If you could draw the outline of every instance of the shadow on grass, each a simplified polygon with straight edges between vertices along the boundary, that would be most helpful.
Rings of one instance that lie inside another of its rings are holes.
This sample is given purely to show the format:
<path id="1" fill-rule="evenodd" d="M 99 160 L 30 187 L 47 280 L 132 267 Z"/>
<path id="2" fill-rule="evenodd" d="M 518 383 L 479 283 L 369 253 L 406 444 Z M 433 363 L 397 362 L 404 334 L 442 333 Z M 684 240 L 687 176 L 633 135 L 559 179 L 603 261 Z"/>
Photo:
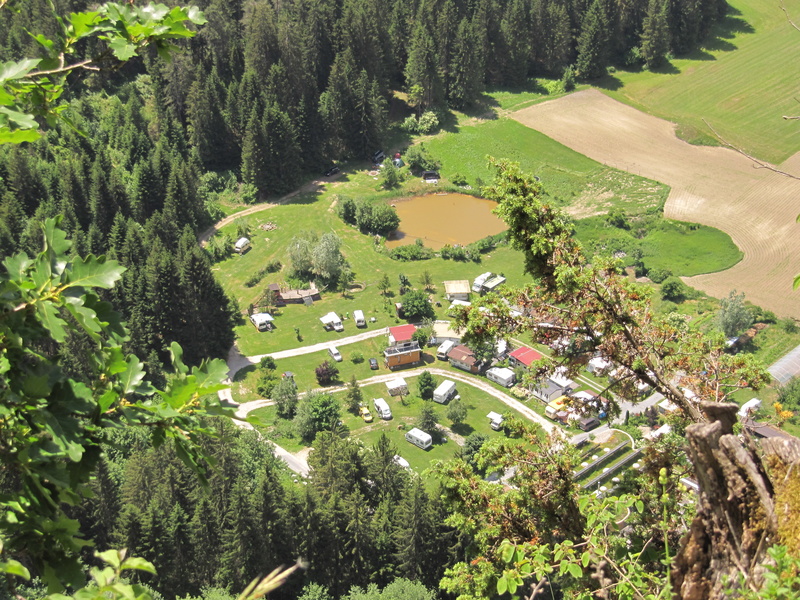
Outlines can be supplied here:
<path id="1" fill-rule="evenodd" d="M 455 433 L 461 436 L 466 437 L 475 432 L 475 429 L 470 425 L 466 423 L 462 423 L 458 424 L 452 424 L 451 430 Z"/>
<path id="2" fill-rule="evenodd" d="M 615 91 L 620 89 L 623 85 L 622 81 L 618 78 L 611 74 L 608 74 L 596 80 L 591 83 L 597 87 L 610 91 Z"/>
<path id="3" fill-rule="evenodd" d="M 667 60 L 665 60 L 662 64 L 658 66 L 651 69 L 651 72 L 659 74 L 679 74 L 680 70 L 674 64 Z"/>
<path id="4" fill-rule="evenodd" d="M 493 120 L 498 118 L 497 110 L 501 105 L 496 99 L 485 93 L 479 96 L 475 102 L 468 106 L 462 108 L 461 110 L 467 117 L 484 119 Z"/>
<path id="5" fill-rule="evenodd" d="M 237 371 L 233 378 L 233 382 L 239 382 L 243 380 L 252 372 L 256 370 L 257 366 L 255 365 L 251 365 L 241 369 Z"/>

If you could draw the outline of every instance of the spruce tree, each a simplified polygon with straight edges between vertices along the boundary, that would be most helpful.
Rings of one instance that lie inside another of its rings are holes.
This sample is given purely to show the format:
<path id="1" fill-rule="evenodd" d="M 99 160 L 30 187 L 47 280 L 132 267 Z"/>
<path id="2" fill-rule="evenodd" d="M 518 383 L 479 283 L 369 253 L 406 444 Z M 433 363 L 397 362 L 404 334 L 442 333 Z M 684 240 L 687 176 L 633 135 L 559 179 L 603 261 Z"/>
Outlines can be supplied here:
<path id="1" fill-rule="evenodd" d="M 641 52 L 647 68 L 651 70 L 660 66 L 665 62 L 667 53 L 669 49 L 669 30 L 667 8 L 667 0 L 650 0 L 648 5 L 647 14 L 644 20 L 641 38 Z"/>
<path id="2" fill-rule="evenodd" d="M 593 1 L 582 22 L 580 35 L 578 39 L 578 53 L 576 63 L 576 69 L 578 76 L 584 79 L 594 79 L 605 76 L 609 54 L 609 23 L 604 9 L 602 0 L 593 0 Z"/>

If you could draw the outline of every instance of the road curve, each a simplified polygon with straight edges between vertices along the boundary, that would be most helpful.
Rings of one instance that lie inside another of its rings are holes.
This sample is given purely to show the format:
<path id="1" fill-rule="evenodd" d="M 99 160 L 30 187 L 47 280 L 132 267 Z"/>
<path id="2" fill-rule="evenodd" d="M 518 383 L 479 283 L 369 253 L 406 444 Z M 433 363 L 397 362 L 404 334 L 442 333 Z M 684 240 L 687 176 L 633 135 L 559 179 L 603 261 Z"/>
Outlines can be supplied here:
<path id="1" fill-rule="evenodd" d="M 301 347 L 264 354 L 259 355 L 245 356 L 240 353 L 235 345 L 230 349 L 227 361 L 229 369 L 228 376 L 231 380 L 238 371 L 245 367 L 259 363 L 261 359 L 268 356 L 277 359 L 285 358 L 303 355 L 326 350 L 332 346 L 338 347 L 360 342 L 372 338 L 388 334 L 388 328 L 381 328 L 352 336 Z"/>

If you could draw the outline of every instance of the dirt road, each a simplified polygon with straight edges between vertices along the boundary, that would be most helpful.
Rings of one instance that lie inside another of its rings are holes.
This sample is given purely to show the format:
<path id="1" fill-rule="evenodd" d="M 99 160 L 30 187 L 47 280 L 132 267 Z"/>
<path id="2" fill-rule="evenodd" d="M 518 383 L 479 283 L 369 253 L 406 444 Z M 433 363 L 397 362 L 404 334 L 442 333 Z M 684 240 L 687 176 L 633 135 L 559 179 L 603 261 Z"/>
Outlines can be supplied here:
<path id="1" fill-rule="evenodd" d="M 800 270 L 800 262 L 795 242 L 800 229 L 794 218 L 800 213 L 800 181 L 754 166 L 753 161 L 728 148 L 693 146 L 678 139 L 674 133 L 674 124 L 649 115 L 614 100 L 595 90 L 587 90 L 520 110 L 511 116 L 518 121 L 601 163 L 662 182 L 672 187 L 665 209 L 666 217 L 712 226 L 728 233 L 745 255 L 742 261 L 727 271 L 684 278 L 687 283 L 716 297 L 726 296 L 732 289 L 743 291 L 747 299 L 780 315 L 800 317 L 800 295 L 792 291 L 792 279 Z M 783 170 L 800 176 L 800 154 L 796 154 L 779 167 Z"/>

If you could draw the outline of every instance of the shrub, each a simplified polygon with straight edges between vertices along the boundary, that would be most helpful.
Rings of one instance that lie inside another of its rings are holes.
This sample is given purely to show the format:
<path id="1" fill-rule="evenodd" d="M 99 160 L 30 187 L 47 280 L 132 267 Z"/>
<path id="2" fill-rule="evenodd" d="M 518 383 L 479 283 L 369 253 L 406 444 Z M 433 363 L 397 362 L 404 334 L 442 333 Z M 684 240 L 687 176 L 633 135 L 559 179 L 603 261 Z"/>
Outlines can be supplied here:
<path id="1" fill-rule="evenodd" d="M 259 364 L 259 368 L 267 370 L 276 370 L 276 364 L 274 360 L 271 356 L 265 356 L 261 358 Z"/>
<path id="2" fill-rule="evenodd" d="M 351 361 L 355 364 L 359 364 L 364 362 L 364 355 L 358 352 L 354 352 L 351 356 Z"/>
<path id="3" fill-rule="evenodd" d="M 466 186 L 467 182 L 466 178 L 462 175 L 458 173 L 455 174 L 453 174 L 451 178 L 450 177 L 451 181 L 454 185 L 461 186 Z"/>
<path id="4" fill-rule="evenodd" d="M 574 70 L 571 65 L 566 67 L 562 76 L 561 83 L 563 91 L 566 92 L 572 91 L 575 87 L 576 79 Z"/>
<path id="5" fill-rule="evenodd" d="M 440 164 L 430 154 L 425 148 L 424 144 L 421 143 L 410 147 L 406 152 L 405 158 L 408 165 L 412 172 L 419 172 L 429 170 L 439 170 Z"/>
<path id="6" fill-rule="evenodd" d="M 677 277 L 669 277 L 661 284 L 661 297 L 666 300 L 679 301 L 683 300 L 686 296 L 688 292 L 687 286 Z"/>
<path id="7" fill-rule="evenodd" d="M 337 214 L 344 222 L 352 225 L 356 225 L 356 212 L 357 206 L 355 201 L 349 197 L 337 197 Z"/>
<path id="8" fill-rule="evenodd" d="M 671 271 L 667 269 L 648 269 L 647 272 L 647 276 L 655 283 L 660 284 L 672 275 Z"/>
<path id="9" fill-rule="evenodd" d="M 417 124 L 417 132 L 421 134 L 430 134 L 437 130 L 439 126 L 439 119 L 435 112 L 431 111 L 425 111 L 420 117 Z"/>
<path id="10" fill-rule="evenodd" d="M 391 250 L 390 257 L 395 260 L 404 261 L 415 261 L 433 258 L 434 254 L 433 250 L 420 245 L 414 244 L 415 245 L 400 246 Z"/>
<path id="11" fill-rule="evenodd" d="M 793 318 L 788 317 L 780 320 L 780 325 L 783 330 L 787 333 L 795 333 L 798 331 L 798 327 L 797 323 Z"/>
<path id="12" fill-rule="evenodd" d="M 333 364 L 326 360 L 315 369 L 315 375 L 317 380 L 320 385 L 330 385 L 335 379 L 338 376 L 339 372 L 338 368 Z"/>

